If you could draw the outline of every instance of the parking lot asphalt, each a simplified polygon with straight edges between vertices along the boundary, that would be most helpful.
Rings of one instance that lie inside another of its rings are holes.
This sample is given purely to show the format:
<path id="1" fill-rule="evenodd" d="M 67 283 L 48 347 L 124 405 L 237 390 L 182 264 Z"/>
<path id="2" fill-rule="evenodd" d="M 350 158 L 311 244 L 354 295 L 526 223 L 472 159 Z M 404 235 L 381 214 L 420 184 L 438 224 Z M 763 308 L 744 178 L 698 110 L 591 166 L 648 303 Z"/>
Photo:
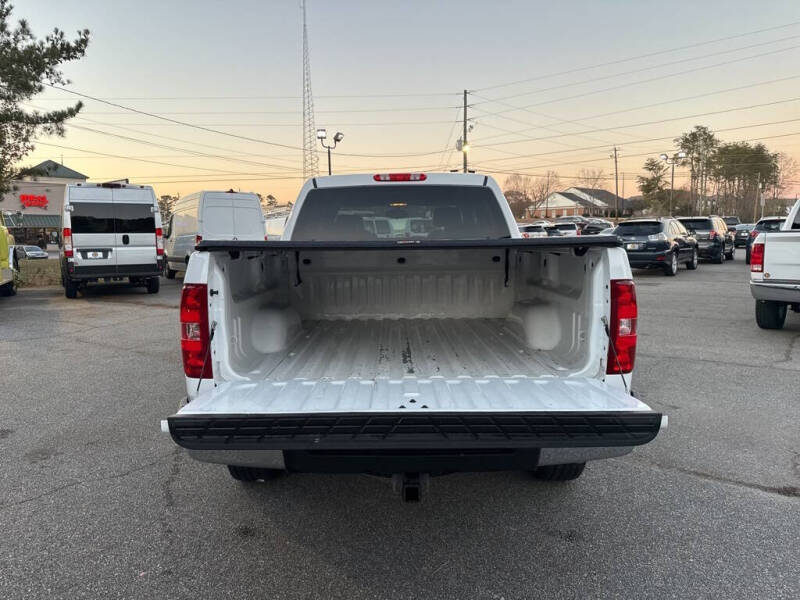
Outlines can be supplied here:
<path id="1" fill-rule="evenodd" d="M 418 506 L 399 503 L 387 480 L 366 476 L 291 475 L 264 485 L 233 482 L 224 467 L 197 463 L 182 454 L 159 428 L 159 420 L 175 412 L 184 390 L 177 340 L 179 281 L 162 280 L 161 293 L 150 296 L 140 289 L 97 290 L 70 302 L 59 288 L 24 290 L 0 304 L 0 598 L 505 598 L 800 598 L 800 315 L 790 312 L 784 331 L 763 331 L 756 326 L 741 253 L 735 262 L 680 271 L 674 279 L 655 272 L 637 271 L 640 334 L 634 392 L 649 405 L 670 415 L 669 429 L 627 457 L 591 463 L 578 481 L 558 484 L 534 481 L 524 473 L 460 474 L 432 479 L 429 496 Z"/>

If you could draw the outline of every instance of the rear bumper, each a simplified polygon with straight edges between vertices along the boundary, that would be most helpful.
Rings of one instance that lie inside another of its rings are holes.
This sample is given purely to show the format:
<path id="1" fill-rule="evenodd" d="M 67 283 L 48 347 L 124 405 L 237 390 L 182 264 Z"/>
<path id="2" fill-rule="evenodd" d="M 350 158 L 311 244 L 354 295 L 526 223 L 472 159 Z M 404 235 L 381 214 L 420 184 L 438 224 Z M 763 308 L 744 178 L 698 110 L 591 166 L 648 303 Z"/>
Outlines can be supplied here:
<path id="1" fill-rule="evenodd" d="M 627 252 L 629 263 L 632 268 L 662 267 L 668 263 L 666 257 L 672 251 L 668 250 L 660 250 L 662 251 L 649 252 L 633 251 Z"/>
<path id="2" fill-rule="evenodd" d="M 757 300 L 773 301 L 784 302 L 794 304 L 800 303 L 800 283 L 796 284 L 783 283 L 779 284 L 769 283 L 760 283 L 750 282 L 750 287 L 751 295 Z"/>
<path id="3" fill-rule="evenodd" d="M 661 427 L 662 414 L 650 411 L 538 412 L 490 412 L 370 413 L 321 413 L 258 415 L 208 415 L 174 416 L 167 419 L 169 432 L 176 444 L 190 450 L 211 451 L 279 450 L 292 451 L 393 450 L 423 449 L 428 450 L 584 448 L 630 447 L 647 443 L 654 439 Z"/>
<path id="4" fill-rule="evenodd" d="M 714 245 L 702 247 L 699 244 L 697 248 L 699 258 L 707 259 L 718 258 L 723 251 L 723 245 Z"/>
<path id="5" fill-rule="evenodd" d="M 163 263 L 159 260 L 157 263 L 113 266 L 90 266 L 68 265 L 67 270 L 70 279 L 75 280 L 90 280 L 102 278 L 123 277 L 150 277 L 159 276 L 163 270 Z"/>

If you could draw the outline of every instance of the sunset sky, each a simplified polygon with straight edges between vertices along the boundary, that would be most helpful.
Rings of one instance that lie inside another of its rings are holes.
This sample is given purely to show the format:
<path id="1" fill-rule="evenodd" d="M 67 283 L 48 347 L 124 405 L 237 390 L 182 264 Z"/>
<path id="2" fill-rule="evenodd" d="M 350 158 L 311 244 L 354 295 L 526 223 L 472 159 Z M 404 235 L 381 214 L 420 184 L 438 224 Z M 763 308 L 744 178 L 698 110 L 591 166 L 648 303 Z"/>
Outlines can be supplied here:
<path id="1" fill-rule="evenodd" d="M 791 0 L 764 2 L 540 1 L 449 2 L 307 1 L 316 126 L 346 134 L 334 157 L 334 173 L 454 169 L 462 163 L 453 145 L 460 134 L 462 90 L 470 89 L 471 167 L 504 180 L 508 173 L 540 174 L 555 169 L 567 186 L 581 168 L 604 169 L 608 189 L 614 189 L 611 147 L 620 147 L 620 193 L 636 194 L 634 179 L 645 159 L 672 149 L 671 139 L 699 123 L 713 128 L 724 141 L 761 140 L 772 150 L 800 156 L 800 2 Z M 122 178 L 156 187 L 157 194 L 187 194 L 197 190 L 238 188 L 277 196 L 282 204 L 293 199 L 302 183 L 301 16 L 298 0 L 200 1 L 17 0 L 14 19 L 27 18 L 38 37 L 57 27 L 71 33 L 84 26 L 93 32 L 86 58 L 63 69 L 72 82 L 68 89 L 127 107 L 215 130 L 204 131 L 90 100 L 62 138 L 41 138 L 28 164 L 52 158 L 99 181 Z M 51 88 L 28 106 L 54 108 L 73 102 L 79 97 Z M 685 182 L 684 170 L 677 170 L 676 187 Z M 326 156 L 320 153 L 320 172 L 326 170 Z"/>

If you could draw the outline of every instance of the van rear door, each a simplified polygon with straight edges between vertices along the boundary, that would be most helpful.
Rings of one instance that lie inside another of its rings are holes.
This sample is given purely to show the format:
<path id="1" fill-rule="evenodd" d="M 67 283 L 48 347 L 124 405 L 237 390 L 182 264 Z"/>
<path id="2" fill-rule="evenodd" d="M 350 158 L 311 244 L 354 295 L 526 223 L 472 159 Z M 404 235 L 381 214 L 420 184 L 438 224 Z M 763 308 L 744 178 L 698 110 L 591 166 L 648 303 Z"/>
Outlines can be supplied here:
<path id="1" fill-rule="evenodd" d="M 115 221 L 115 246 L 117 250 L 117 270 L 122 275 L 141 270 L 149 272 L 157 271 L 156 234 L 156 215 L 154 209 L 154 198 L 150 189 L 117 188 L 112 190 Z"/>
<path id="2" fill-rule="evenodd" d="M 114 207 L 111 189 L 96 187 L 70 187 L 68 201 L 70 208 L 68 212 L 68 220 L 72 233 L 75 267 L 88 274 L 111 275 L 115 273 L 117 261 L 114 221 Z"/>
<path id="3" fill-rule="evenodd" d="M 233 201 L 232 194 L 222 193 L 215 194 L 205 194 L 202 205 L 201 214 L 201 234 L 203 239 L 231 240 L 234 236 L 234 228 Z"/>
<path id="4" fill-rule="evenodd" d="M 266 233 L 265 222 L 260 203 L 256 196 L 233 198 L 234 232 L 235 239 L 242 240 L 263 240 Z"/>

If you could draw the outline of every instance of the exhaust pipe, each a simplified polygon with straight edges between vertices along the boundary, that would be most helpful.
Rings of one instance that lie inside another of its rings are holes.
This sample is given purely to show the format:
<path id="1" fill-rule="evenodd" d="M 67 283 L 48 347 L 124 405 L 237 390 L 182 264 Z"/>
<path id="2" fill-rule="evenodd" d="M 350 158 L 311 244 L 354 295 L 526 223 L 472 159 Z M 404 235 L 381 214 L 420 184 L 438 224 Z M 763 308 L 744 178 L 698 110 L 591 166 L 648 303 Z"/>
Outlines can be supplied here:
<path id="1" fill-rule="evenodd" d="M 392 483 L 394 492 L 398 494 L 403 502 L 413 503 L 420 502 L 424 494 L 427 493 L 429 485 L 429 474 L 425 473 L 400 473 L 392 475 Z"/>

